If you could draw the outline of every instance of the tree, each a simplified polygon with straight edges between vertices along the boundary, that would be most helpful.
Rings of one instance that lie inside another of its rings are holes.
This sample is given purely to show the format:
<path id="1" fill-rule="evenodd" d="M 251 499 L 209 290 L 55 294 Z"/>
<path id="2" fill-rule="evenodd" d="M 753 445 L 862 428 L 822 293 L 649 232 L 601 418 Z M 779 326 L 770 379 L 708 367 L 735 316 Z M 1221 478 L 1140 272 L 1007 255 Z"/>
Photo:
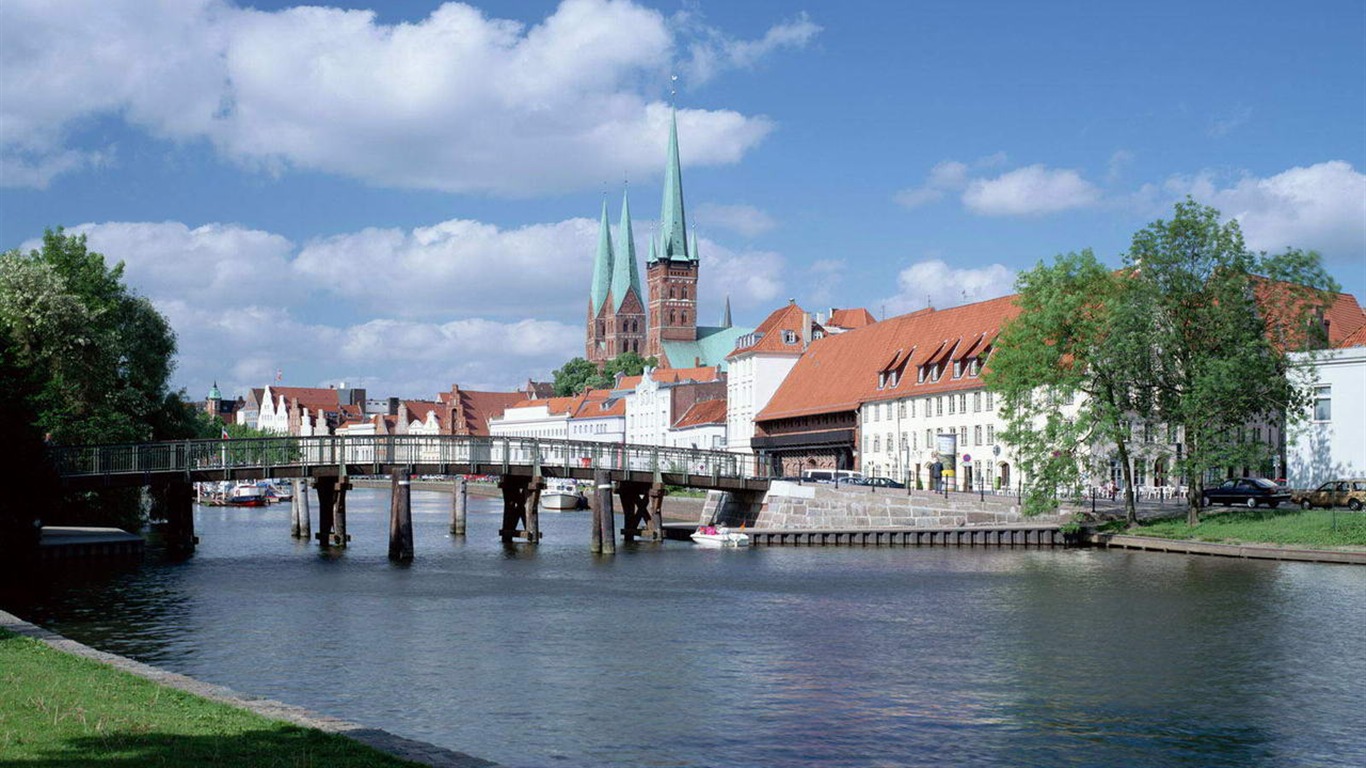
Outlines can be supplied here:
<path id="1" fill-rule="evenodd" d="M 1290 375 L 1287 352 L 1321 345 L 1322 333 L 1310 332 L 1338 289 L 1316 253 L 1290 250 L 1278 256 L 1251 253 L 1246 247 L 1236 219 L 1221 225 L 1218 210 L 1188 200 L 1177 204 L 1171 221 L 1157 221 L 1135 234 L 1125 260 L 1140 302 L 1153 314 L 1149 346 L 1153 368 L 1150 381 L 1155 417 L 1181 430 L 1175 469 L 1188 480 L 1188 523 L 1197 524 L 1203 478 L 1211 468 L 1251 464 L 1265 459 L 1272 449 L 1264 443 L 1247 440 L 1243 430 L 1252 421 L 1269 421 L 1285 427 L 1302 416 L 1309 397 L 1308 389 Z"/>
<path id="2" fill-rule="evenodd" d="M 617 373 L 627 376 L 637 376 L 642 374 L 645 367 L 655 367 L 659 364 L 656 357 L 644 358 L 634 352 L 626 352 L 599 366 L 579 357 L 575 357 L 553 372 L 554 395 L 563 397 L 577 395 L 589 389 L 611 388 L 615 383 Z"/>
<path id="3" fill-rule="evenodd" d="M 175 336 L 165 318 L 144 298 L 133 294 L 122 282 L 123 264 L 107 267 L 103 255 L 87 250 L 85 237 L 68 235 L 61 229 L 46 231 L 41 250 L 0 254 L 0 331 L 6 338 L 9 364 L 31 372 L 33 381 L 24 398 L 23 411 L 47 441 L 59 444 L 128 442 L 188 437 L 194 434 L 180 397 L 169 391 L 169 379 L 174 366 Z M 105 492 L 95 496 L 85 496 L 62 506 L 73 519 L 137 526 L 139 514 L 137 493 Z"/>
<path id="4" fill-rule="evenodd" d="M 1001 439 L 1015 447 L 1025 482 L 1023 501 L 1025 512 L 1032 515 L 1055 508 L 1058 497 L 1068 494 L 1078 501 L 1087 471 L 1095 469 L 1085 461 L 1097 447 L 1113 447 L 1124 474 L 1126 516 L 1132 524 L 1136 519 L 1130 456 L 1130 421 L 1151 370 L 1146 339 L 1148 321 L 1126 275 L 1105 269 L 1089 250 L 1057 256 L 1052 266 L 1041 263 L 1017 279 L 1019 314 L 1005 325 L 996 343 L 984 381 L 999 394 L 1006 427 Z"/>

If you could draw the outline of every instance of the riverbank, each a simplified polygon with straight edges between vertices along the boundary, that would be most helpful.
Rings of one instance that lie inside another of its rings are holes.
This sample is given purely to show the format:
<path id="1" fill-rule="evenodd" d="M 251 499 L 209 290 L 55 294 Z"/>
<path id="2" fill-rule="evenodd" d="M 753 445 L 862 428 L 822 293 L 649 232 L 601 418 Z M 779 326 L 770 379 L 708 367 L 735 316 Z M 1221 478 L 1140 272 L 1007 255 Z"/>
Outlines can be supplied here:
<path id="1" fill-rule="evenodd" d="M 110 762 L 168 766 L 278 766 L 319 765 L 364 768 L 401 768 L 422 765 L 449 768 L 483 768 L 494 763 L 269 700 L 255 698 L 87 647 L 0 611 L 0 676 L 7 694 L 0 698 L 0 751 L 10 760 L 56 766 Z"/>

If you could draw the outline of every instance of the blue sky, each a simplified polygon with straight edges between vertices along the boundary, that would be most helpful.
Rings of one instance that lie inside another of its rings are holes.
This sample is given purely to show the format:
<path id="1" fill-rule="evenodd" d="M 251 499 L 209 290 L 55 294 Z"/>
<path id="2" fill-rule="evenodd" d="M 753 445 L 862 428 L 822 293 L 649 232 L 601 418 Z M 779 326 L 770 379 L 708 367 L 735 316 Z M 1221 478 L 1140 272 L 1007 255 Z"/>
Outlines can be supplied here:
<path id="1" fill-rule="evenodd" d="M 1343 287 L 1366 301 L 1366 10 L 1361 2 L 1271 3 L 933 3 L 648 2 L 338 3 L 323 7 L 168 0 L 70 5 L 19 1 L 0 5 L 0 248 L 28 247 L 44 228 L 60 224 L 88 234 L 93 248 L 127 263 L 128 280 L 168 315 L 181 338 L 177 384 L 199 396 L 214 379 L 230 394 L 283 377 L 289 385 L 362 384 L 378 395 L 429 397 L 450 386 L 505 388 L 583 353 L 582 323 L 602 195 L 616 214 L 627 181 L 641 254 L 659 205 L 671 77 L 675 73 L 686 201 L 702 250 L 702 318 L 713 318 L 729 294 L 737 323 L 753 325 L 791 296 L 812 310 L 864 305 L 880 316 L 1008 293 L 1016 272 L 1060 252 L 1089 247 L 1116 265 L 1132 234 L 1188 194 L 1238 218 L 1255 250 L 1318 249 Z"/>

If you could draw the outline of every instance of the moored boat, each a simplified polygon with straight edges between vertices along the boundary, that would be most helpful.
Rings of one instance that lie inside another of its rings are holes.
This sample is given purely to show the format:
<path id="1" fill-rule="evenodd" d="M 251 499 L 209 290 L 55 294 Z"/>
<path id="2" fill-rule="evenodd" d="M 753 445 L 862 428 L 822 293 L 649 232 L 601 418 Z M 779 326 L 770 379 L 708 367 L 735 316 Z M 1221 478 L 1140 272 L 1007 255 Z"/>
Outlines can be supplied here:
<path id="1" fill-rule="evenodd" d="M 269 502 L 266 489 L 255 483 L 242 483 L 233 487 L 228 496 L 227 503 L 232 506 L 266 506 Z"/>
<path id="2" fill-rule="evenodd" d="M 689 537 L 701 547 L 713 548 L 745 547 L 749 545 L 750 540 L 748 535 L 737 531 L 732 531 L 724 526 L 702 525 Z"/>
<path id="3" fill-rule="evenodd" d="M 546 488 L 542 490 L 540 498 L 541 507 L 547 511 L 554 512 L 572 511 L 587 507 L 586 497 L 580 492 L 576 483 L 571 479 L 563 479 L 553 478 L 547 480 Z"/>

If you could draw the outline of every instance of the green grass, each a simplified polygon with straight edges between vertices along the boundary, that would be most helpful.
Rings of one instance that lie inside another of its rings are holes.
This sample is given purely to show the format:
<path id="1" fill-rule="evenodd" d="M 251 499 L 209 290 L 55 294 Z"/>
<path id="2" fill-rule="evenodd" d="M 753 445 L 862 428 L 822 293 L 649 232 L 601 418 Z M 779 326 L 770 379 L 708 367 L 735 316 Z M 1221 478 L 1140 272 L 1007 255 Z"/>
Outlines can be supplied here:
<path id="1" fill-rule="evenodd" d="M 1366 513 L 1352 512 L 1340 509 L 1336 511 L 1336 530 L 1333 511 L 1319 509 L 1304 511 L 1296 509 L 1276 510 L 1265 509 L 1219 511 L 1204 509 L 1198 526 L 1188 526 L 1183 517 L 1143 523 L 1138 528 L 1121 532 L 1129 534 L 1164 538 L 1226 543 L 1261 543 L 1311 547 L 1315 548 L 1366 547 Z"/>
<path id="2" fill-rule="evenodd" d="M 248 711 L 177 691 L 89 659 L 64 654 L 37 641 L 0 630 L 0 766 L 65 766 L 275 766 L 295 768 L 331 766 L 396 768 L 413 765 L 340 736 L 264 718 Z"/>

